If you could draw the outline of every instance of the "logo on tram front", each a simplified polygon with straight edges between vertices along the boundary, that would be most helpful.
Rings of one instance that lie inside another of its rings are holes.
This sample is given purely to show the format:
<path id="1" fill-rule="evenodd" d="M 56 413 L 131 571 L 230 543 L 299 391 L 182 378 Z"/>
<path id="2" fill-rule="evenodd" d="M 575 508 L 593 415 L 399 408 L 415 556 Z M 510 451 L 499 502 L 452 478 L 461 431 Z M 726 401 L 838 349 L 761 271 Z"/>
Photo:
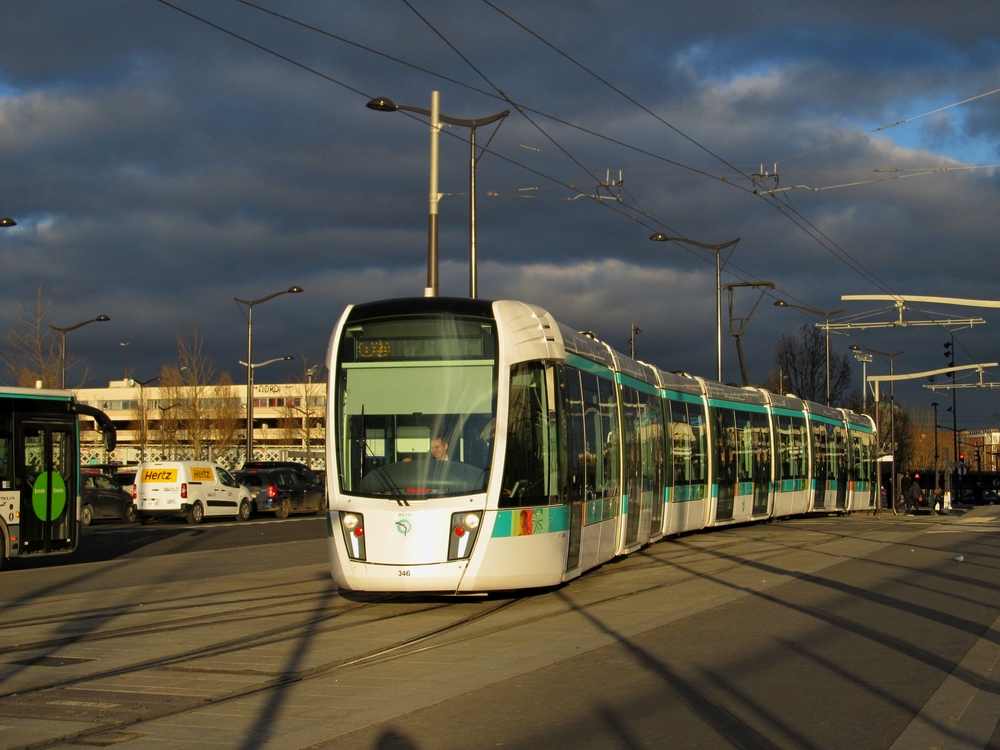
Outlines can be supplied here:
<path id="1" fill-rule="evenodd" d="M 410 520 L 406 518 L 402 518 L 395 521 L 396 530 L 405 537 L 409 534 L 412 529 L 412 524 Z"/>

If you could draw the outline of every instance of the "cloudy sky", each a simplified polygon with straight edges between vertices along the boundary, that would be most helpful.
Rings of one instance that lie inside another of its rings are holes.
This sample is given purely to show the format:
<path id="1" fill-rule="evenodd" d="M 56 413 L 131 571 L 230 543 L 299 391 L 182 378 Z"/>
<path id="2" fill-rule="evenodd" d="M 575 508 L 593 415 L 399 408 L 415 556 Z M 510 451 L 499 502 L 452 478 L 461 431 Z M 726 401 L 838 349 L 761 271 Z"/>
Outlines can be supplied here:
<path id="1" fill-rule="evenodd" d="M 68 334 L 70 352 L 87 358 L 92 386 L 122 377 L 126 352 L 135 378 L 151 377 L 176 357 L 176 337 L 200 328 L 217 367 L 242 380 L 247 325 L 233 298 L 256 299 L 296 284 L 306 289 L 254 308 L 255 360 L 294 354 L 297 362 L 262 368 L 257 380 L 280 381 L 323 357 L 332 328 L 346 303 L 421 294 L 426 281 L 428 126 L 420 117 L 366 109 L 371 96 L 427 109 L 432 89 L 440 91 L 442 113 L 471 120 L 511 109 L 502 126 L 479 128 L 478 144 L 490 144 L 477 169 L 480 297 L 534 301 L 576 329 L 592 330 L 626 352 L 631 321 L 641 328 L 636 355 L 664 368 L 715 376 L 715 253 L 647 240 L 655 230 L 712 244 L 742 238 L 723 274 L 723 283 L 766 281 L 777 285 L 755 311 L 744 338 L 751 380 L 762 380 L 772 367 L 775 341 L 818 319 L 798 310 L 774 308 L 775 299 L 818 310 L 845 309 L 844 320 L 890 320 L 897 316 L 888 303 L 840 301 L 841 294 L 902 294 L 1000 300 L 998 255 L 1000 90 L 1000 13 L 994 1 L 776 2 L 524 2 L 520 0 L 259 0 L 258 4 L 228 0 L 5 0 L 0 6 L 0 213 L 19 223 L 0 232 L 0 329 L 10 328 L 20 304 L 33 307 L 37 287 L 52 302 L 45 322 L 64 327 L 104 314 L 112 319 Z M 447 128 L 441 140 L 441 286 L 443 295 L 468 295 L 468 129 Z M 833 334 L 833 351 L 846 355 L 850 343 L 901 354 L 897 373 L 942 368 L 946 328 L 923 326 Z M 959 364 L 996 361 L 1000 352 L 1000 315 L 994 310 L 921 305 L 906 320 L 982 317 L 987 324 L 956 331 Z M 1000 391 L 961 390 L 960 427 L 997 426 Z M 951 400 L 919 385 L 898 386 L 899 400 L 922 407 Z M 725 337 L 724 380 L 740 380 L 735 346 Z M 735 315 L 748 315 L 756 294 L 744 287 L 736 293 Z M 877 357 L 868 374 L 889 370 Z"/>

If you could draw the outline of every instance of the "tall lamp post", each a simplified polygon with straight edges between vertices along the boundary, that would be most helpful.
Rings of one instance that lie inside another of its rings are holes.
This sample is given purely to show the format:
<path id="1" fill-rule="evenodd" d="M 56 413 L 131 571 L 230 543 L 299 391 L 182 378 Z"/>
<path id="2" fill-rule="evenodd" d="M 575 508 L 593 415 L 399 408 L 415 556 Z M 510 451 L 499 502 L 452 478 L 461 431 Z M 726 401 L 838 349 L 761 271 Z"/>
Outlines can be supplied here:
<path id="1" fill-rule="evenodd" d="M 129 380 L 128 352 L 129 342 L 121 342 L 119 347 L 122 347 L 124 351 L 124 380 Z"/>
<path id="2" fill-rule="evenodd" d="M 311 442 L 310 438 L 311 424 L 311 407 L 310 403 L 311 395 L 311 387 L 314 375 L 320 370 L 321 365 L 317 364 L 307 369 L 306 373 L 307 379 L 307 383 L 305 403 L 305 438 L 306 446 L 307 468 L 311 469 Z"/>
<path id="3" fill-rule="evenodd" d="M 15 221 L 11 218 L 7 217 L 2 217 L 0 220 L 0 227 L 12 227 L 17 225 Z"/>
<path id="4" fill-rule="evenodd" d="M 438 296 L 439 290 L 438 267 L 439 262 L 438 243 L 438 205 L 441 196 L 438 190 L 438 141 L 441 123 L 470 128 L 470 298 L 477 298 L 476 197 L 476 166 L 478 158 L 476 151 L 476 128 L 497 122 L 509 115 L 509 109 L 486 118 L 472 119 L 453 118 L 439 112 L 439 92 L 431 91 L 431 110 L 396 104 L 388 98 L 379 97 L 371 100 L 365 105 L 370 109 L 389 112 L 400 110 L 412 112 L 431 117 L 431 163 L 428 252 L 428 282 L 424 296 Z"/>
<path id="5" fill-rule="evenodd" d="M 778 307 L 798 309 L 798 310 L 824 318 L 826 357 L 826 405 L 830 407 L 830 388 L 831 384 L 830 359 L 830 338 L 829 319 L 842 313 L 845 310 L 841 309 L 830 311 L 821 311 L 805 306 L 792 304 L 782 300 L 778 300 L 773 304 Z"/>
<path id="6" fill-rule="evenodd" d="M 131 380 L 139 389 L 140 440 L 141 446 L 140 463 L 145 462 L 145 452 L 148 428 L 147 407 L 143 388 L 159 379 L 159 375 L 150 379 L 143 381 Z"/>
<path id="7" fill-rule="evenodd" d="M 863 411 L 867 412 L 867 394 L 868 390 L 867 377 L 867 364 L 873 361 L 871 354 L 857 350 L 852 346 L 853 353 L 856 360 L 862 363 L 863 367 Z"/>
<path id="8" fill-rule="evenodd" d="M 716 314 L 717 344 L 716 348 L 717 358 L 717 380 L 722 383 L 722 313 L 721 290 L 721 250 L 737 244 L 741 240 L 740 236 L 726 243 L 716 244 L 707 244 L 680 237 L 673 237 L 657 232 L 650 236 L 650 240 L 660 242 L 674 241 L 704 249 L 713 250 L 716 254 Z M 727 262 L 735 250 L 735 246 L 727 258 Z"/>
<path id="9" fill-rule="evenodd" d="M 247 412 L 248 416 L 247 429 L 247 456 L 246 461 L 249 462 L 253 460 L 253 402 L 252 395 L 253 373 L 255 369 L 280 361 L 289 361 L 295 359 L 290 355 L 271 359 L 260 363 L 254 363 L 249 365 L 240 359 L 239 364 L 247 367 L 248 373 L 248 383 Z"/>
<path id="10" fill-rule="evenodd" d="M 891 496 L 889 499 L 890 507 L 895 507 L 896 495 L 896 449 L 894 427 L 894 380 L 890 380 L 890 447 L 892 458 Z M 888 358 L 890 367 L 890 377 L 894 376 L 894 358 L 905 353 L 905 350 L 889 353 L 853 344 L 848 348 L 854 352 L 863 351 Z M 880 415 L 879 402 L 879 388 L 877 384 L 875 390 L 876 432 L 880 435 L 879 428 Z"/>
<path id="11" fill-rule="evenodd" d="M 936 497 L 939 484 L 938 472 L 939 456 L 938 433 L 938 402 L 932 402 L 932 406 L 934 410 L 934 483 L 935 497 Z"/>
<path id="12" fill-rule="evenodd" d="M 233 299 L 239 304 L 246 305 L 247 309 L 248 335 L 248 344 L 247 363 L 252 363 L 253 359 L 252 324 L 252 311 L 254 306 L 284 294 L 295 293 L 300 293 L 304 290 L 298 286 L 293 286 L 286 290 L 280 291 L 255 300 L 245 300 L 238 298 Z M 247 414 L 246 435 L 246 461 L 253 461 L 253 375 L 255 366 L 247 366 L 247 378 L 246 409 Z"/>
<path id="13" fill-rule="evenodd" d="M 161 413 L 161 421 L 160 425 L 161 429 L 161 461 L 167 460 L 165 447 L 166 441 L 166 415 L 168 411 L 180 405 L 176 403 L 175 404 L 163 405 L 159 405 L 159 409 Z"/>
<path id="14" fill-rule="evenodd" d="M 61 367 L 61 388 L 66 389 L 66 334 L 71 331 L 78 329 L 88 324 L 95 322 L 105 322 L 110 321 L 109 315 L 101 315 L 94 319 L 87 320 L 69 327 L 59 327 L 50 325 L 49 328 L 61 333 L 60 355 Z"/>

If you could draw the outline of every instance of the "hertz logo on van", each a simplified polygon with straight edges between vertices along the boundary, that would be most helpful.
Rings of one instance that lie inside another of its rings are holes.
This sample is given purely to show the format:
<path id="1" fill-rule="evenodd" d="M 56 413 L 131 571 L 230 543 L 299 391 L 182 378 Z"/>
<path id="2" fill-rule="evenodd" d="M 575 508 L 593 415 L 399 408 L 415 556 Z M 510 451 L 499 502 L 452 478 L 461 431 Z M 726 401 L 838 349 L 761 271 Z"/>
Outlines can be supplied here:
<path id="1" fill-rule="evenodd" d="M 143 469 L 141 476 L 141 482 L 177 482 L 177 468 L 170 469 Z"/>
<path id="2" fill-rule="evenodd" d="M 212 469 L 207 467 L 191 467 L 190 472 L 192 481 L 207 481 L 211 482 L 214 478 Z"/>

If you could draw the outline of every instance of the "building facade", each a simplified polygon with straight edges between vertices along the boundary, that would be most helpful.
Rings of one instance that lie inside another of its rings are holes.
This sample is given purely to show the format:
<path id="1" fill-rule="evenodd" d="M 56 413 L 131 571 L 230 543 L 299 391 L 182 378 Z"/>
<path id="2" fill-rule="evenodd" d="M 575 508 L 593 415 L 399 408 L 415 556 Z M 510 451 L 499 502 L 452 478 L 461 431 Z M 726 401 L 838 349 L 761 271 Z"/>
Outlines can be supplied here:
<path id="1" fill-rule="evenodd" d="M 110 382 L 108 387 L 73 389 L 79 401 L 103 410 L 114 422 L 118 431 L 118 447 L 109 455 L 103 450 L 100 433 L 92 420 L 81 417 L 81 454 L 84 463 L 108 463 L 135 464 L 144 460 L 209 459 L 229 468 L 239 468 L 246 460 L 246 385 L 214 385 L 144 386 L 130 379 Z M 255 384 L 253 396 L 253 440 L 255 460 L 284 460 L 301 462 L 315 469 L 325 469 L 326 386 L 321 383 Z"/>

